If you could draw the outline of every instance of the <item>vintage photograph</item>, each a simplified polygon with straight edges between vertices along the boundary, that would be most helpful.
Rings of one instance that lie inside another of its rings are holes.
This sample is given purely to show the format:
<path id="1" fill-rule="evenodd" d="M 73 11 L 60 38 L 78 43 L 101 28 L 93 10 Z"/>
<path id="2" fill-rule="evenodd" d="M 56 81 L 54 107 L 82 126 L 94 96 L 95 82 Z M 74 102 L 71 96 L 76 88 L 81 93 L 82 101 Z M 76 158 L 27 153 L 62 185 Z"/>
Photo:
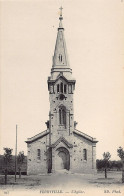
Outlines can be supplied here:
<path id="1" fill-rule="evenodd" d="M 58 195 L 103 195 L 122 196 L 124 193 L 124 24 L 124 4 L 123 0 L 34 0 L 0 0 L 0 7 L 0 93 L 0 183 L 0 195 Z"/>

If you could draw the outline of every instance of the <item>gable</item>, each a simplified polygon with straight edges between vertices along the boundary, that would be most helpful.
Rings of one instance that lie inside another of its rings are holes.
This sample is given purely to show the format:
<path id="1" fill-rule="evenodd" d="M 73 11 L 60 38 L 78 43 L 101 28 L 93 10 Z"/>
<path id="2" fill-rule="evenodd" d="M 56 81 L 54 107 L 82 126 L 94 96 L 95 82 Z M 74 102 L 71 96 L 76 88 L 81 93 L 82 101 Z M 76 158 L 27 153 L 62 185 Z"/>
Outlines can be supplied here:
<path id="1" fill-rule="evenodd" d="M 55 143 L 50 146 L 53 148 L 54 148 L 61 142 L 65 144 L 68 148 L 72 148 L 74 146 L 68 142 L 64 137 L 60 137 Z"/>
<path id="2" fill-rule="evenodd" d="M 97 142 L 96 138 L 94 138 L 80 131 L 75 129 L 73 132 L 75 134 L 79 136 L 80 137 L 84 138 L 84 139 L 93 143 L 97 143 L 98 141 Z"/>
<path id="3" fill-rule="evenodd" d="M 55 84 L 60 84 L 61 82 L 65 84 L 69 83 L 68 82 L 68 81 L 65 77 L 61 76 L 60 77 L 56 79 Z"/>
<path id="4" fill-rule="evenodd" d="M 49 130 L 45 130 L 47 131 L 44 131 L 30 138 L 29 137 L 27 141 L 24 141 L 28 144 L 36 141 L 44 137 L 49 134 Z"/>
<path id="5" fill-rule="evenodd" d="M 63 75 L 63 73 L 60 73 L 55 81 L 56 84 L 59 80 L 66 83 L 75 83 L 75 80 L 67 80 Z"/>
<path id="6" fill-rule="evenodd" d="M 75 84 L 76 81 L 74 80 L 70 80 L 66 79 L 63 75 L 63 73 L 61 73 L 57 76 L 56 80 L 50 80 L 52 79 L 48 78 L 48 83 L 53 83 L 54 84 L 58 82 L 60 79 L 63 83 L 63 80 L 66 84 L 67 83 Z"/>

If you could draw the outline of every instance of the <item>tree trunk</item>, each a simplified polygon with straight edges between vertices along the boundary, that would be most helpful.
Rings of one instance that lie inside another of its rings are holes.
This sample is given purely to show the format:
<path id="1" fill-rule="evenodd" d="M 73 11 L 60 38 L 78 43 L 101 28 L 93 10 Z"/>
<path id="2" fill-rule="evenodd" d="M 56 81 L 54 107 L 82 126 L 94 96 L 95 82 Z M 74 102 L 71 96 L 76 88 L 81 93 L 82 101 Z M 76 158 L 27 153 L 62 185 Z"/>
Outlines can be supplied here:
<path id="1" fill-rule="evenodd" d="M 107 178 L 107 168 L 105 168 L 105 178 Z"/>
<path id="2" fill-rule="evenodd" d="M 21 168 L 19 166 L 19 178 L 21 178 Z"/>
<path id="3" fill-rule="evenodd" d="M 5 186 L 7 183 L 7 169 L 5 169 Z"/>
<path id="4" fill-rule="evenodd" d="M 122 183 L 124 183 L 124 157 L 122 160 Z"/>

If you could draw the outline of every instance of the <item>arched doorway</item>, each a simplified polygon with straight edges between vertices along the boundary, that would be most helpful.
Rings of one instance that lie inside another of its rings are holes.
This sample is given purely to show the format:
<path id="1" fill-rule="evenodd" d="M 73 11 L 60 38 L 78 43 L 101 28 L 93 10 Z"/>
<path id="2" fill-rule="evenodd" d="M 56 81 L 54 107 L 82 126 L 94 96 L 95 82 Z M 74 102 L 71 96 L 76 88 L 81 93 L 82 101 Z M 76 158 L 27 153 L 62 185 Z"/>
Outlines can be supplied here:
<path id="1" fill-rule="evenodd" d="M 65 169 L 69 170 L 70 168 L 70 156 L 69 152 L 66 148 L 62 147 L 61 147 L 56 150 L 56 154 L 55 161 L 56 161 L 55 168 L 57 170 L 61 170 Z"/>

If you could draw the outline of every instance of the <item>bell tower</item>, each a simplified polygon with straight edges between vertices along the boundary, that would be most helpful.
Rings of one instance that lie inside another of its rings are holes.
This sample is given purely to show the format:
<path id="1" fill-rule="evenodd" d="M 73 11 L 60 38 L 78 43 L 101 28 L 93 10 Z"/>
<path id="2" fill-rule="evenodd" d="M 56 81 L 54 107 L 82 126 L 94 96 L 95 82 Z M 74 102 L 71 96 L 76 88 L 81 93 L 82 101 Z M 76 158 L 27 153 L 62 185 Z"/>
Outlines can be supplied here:
<path id="1" fill-rule="evenodd" d="M 48 77 L 48 81 L 49 99 L 50 103 L 49 122 L 50 138 L 50 145 L 54 144 L 59 138 L 66 138 L 67 142 L 72 142 L 72 138 L 71 137 L 73 133 L 74 127 L 74 120 L 73 99 L 73 95 L 75 87 L 75 82 L 76 82 L 72 77 L 72 70 L 69 65 L 68 57 L 67 53 L 66 44 L 64 36 L 64 29 L 62 23 L 63 18 L 62 14 L 62 10 L 63 8 L 61 6 L 60 10 L 60 14 L 59 21 L 60 19 L 58 30 L 56 41 L 55 49 L 54 51 L 53 62 L 51 71 L 51 75 L 52 76 Z"/>
<path id="2" fill-rule="evenodd" d="M 48 86 L 50 107 L 49 114 L 49 119 L 46 123 L 48 129 L 28 139 L 26 142 L 28 145 L 28 174 L 51 173 L 53 173 L 59 170 L 67 170 L 78 173 L 89 173 L 96 172 L 96 144 L 98 141 L 94 138 L 76 129 L 76 124 L 78 124 L 74 121 L 73 94 L 74 96 L 75 85 L 76 81 L 72 78 L 72 70 L 70 67 L 67 52 L 66 44 L 64 36 L 64 29 L 62 23 L 63 19 L 62 10 L 62 6 L 60 9 L 59 24 L 56 41 L 52 64 L 51 73 L 47 80 Z"/>

